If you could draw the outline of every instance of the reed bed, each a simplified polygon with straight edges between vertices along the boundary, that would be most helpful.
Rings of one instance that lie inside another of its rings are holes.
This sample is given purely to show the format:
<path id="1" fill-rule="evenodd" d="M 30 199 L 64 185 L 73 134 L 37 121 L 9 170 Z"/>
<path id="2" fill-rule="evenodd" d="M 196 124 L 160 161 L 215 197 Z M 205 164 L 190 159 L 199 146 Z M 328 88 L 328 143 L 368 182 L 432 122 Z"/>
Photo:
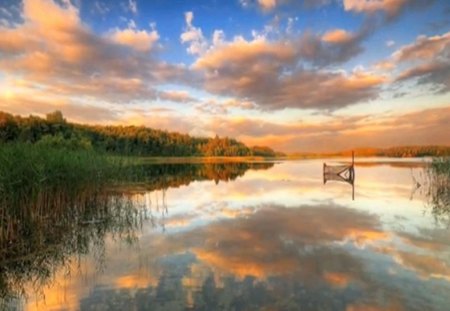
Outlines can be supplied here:
<path id="1" fill-rule="evenodd" d="M 429 203 L 431 206 L 433 215 L 441 222 L 446 222 L 450 227 L 450 157 L 445 157 L 441 158 L 434 158 L 430 166 L 429 173 L 430 182 L 430 186 L 428 192 Z"/>

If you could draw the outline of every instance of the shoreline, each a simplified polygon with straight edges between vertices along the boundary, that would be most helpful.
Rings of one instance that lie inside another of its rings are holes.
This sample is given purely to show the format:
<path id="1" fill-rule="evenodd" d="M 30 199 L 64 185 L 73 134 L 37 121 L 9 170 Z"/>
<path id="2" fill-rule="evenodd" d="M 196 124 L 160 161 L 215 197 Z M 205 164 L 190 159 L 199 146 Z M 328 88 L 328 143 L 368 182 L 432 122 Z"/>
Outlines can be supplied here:
<path id="1" fill-rule="evenodd" d="M 210 163 L 251 163 L 270 162 L 287 161 L 310 160 L 327 160 L 346 161 L 349 157 L 338 155 L 340 156 L 312 156 L 306 157 L 302 156 L 272 157 L 261 157 L 257 156 L 245 157 L 225 157 L 221 156 L 217 157 L 203 157 L 199 156 L 195 157 L 144 157 L 122 156 L 126 159 L 135 159 L 140 164 L 186 164 L 193 163 L 191 164 Z M 425 164 L 431 161 L 431 159 L 436 157 L 431 156 L 417 157 L 399 157 L 377 156 L 363 156 L 355 159 L 355 165 L 364 166 L 380 164 L 403 163 L 418 163 L 422 162 Z"/>

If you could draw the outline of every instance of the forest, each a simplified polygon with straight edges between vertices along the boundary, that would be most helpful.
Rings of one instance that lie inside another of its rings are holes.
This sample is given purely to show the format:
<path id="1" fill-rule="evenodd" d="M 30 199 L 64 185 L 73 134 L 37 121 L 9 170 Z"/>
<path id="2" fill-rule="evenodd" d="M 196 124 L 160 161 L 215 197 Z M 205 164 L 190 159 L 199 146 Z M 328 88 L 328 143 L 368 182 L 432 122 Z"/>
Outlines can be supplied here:
<path id="1" fill-rule="evenodd" d="M 199 137 L 192 137 L 186 134 L 153 129 L 142 126 L 107 126 L 76 124 L 68 122 L 59 110 L 46 115 L 46 119 L 35 116 L 24 117 L 12 115 L 4 112 L 0 112 L 0 143 L 18 142 L 23 143 L 42 144 L 56 147 L 60 146 L 75 149 L 92 149 L 113 154 L 132 156 L 252 156 L 273 157 L 281 154 L 268 147 L 250 147 L 232 138 L 217 136 L 213 138 Z"/>

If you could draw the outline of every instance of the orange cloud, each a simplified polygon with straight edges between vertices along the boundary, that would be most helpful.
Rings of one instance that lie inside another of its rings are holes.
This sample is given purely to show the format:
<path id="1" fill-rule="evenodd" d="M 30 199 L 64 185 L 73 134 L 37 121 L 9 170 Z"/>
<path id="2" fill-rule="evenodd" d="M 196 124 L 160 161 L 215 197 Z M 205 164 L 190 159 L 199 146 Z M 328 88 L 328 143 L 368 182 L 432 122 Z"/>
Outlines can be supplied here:
<path id="1" fill-rule="evenodd" d="M 248 41 L 238 36 L 234 41 L 219 46 L 210 50 L 196 61 L 193 66 L 195 69 L 215 69 L 219 68 L 225 64 L 242 63 L 242 62 L 251 61 L 256 57 L 268 57 L 277 60 L 292 61 L 295 56 L 295 51 L 293 46 L 287 42 L 277 42 L 275 43 L 269 42 L 262 38 L 260 38 L 250 41 Z"/>
<path id="2" fill-rule="evenodd" d="M 258 4 L 260 5 L 263 10 L 271 10 L 275 8 L 277 4 L 277 0 L 258 0 Z"/>
<path id="3" fill-rule="evenodd" d="M 319 122 L 295 122 L 284 124 L 251 118 L 242 119 L 216 118 L 211 121 L 211 127 L 219 134 L 238 138 L 251 145 L 269 145 L 278 150 L 289 152 L 298 151 L 330 151 L 361 147 L 366 147 L 369 140 L 372 147 L 385 147 L 403 145 L 427 145 L 431 144 L 442 145 L 450 144 L 448 135 L 446 135 L 450 116 L 450 108 L 444 107 L 418 111 L 405 114 L 380 116 L 375 118 L 369 115 L 335 118 Z M 348 81 L 348 88 L 353 87 L 351 83 L 356 83 L 356 87 L 360 87 L 360 83 L 365 85 L 378 82 L 370 76 Z"/>
<path id="4" fill-rule="evenodd" d="M 393 54 L 393 58 L 398 61 L 419 60 L 427 60 L 431 59 L 435 57 L 446 49 L 450 44 L 450 32 L 444 33 L 446 34 L 428 37 L 424 36 L 419 36 L 414 43 L 407 45 L 402 47 Z"/>
<path id="5" fill-rule="evenodd" d="M 159 92 L 158 97 L 163 100 L 171 101 L 176 102 L 191 102 L 196 100 L 194 98 L 190 96 L 189 92 L 183 91 L 169 90 L 171 91 L 163 91 Z"/>
<path id="6" fill-rule="evenodd" d="M 429 37 L 423 36 L 419 36 L 414 43 L 402 47 L 392 55 L 392 61 L 398 64 L 407 64 L 406 68 L 396 76 L 396 82 L 412 79 L 416 79 L 417 85 L 427 85 L 433 87 L 436 92 L 446 92 L 450 90 L 450 58 L 449 54 L 450 46 L 450 33 L 444 33 L 446 34 Z"/>
<path id="7" fill-rule="evenodd" d="M 344 43 L 350 41 L 352 38 L 352 34 L 342 29 L 335 29 L 327 32 L 322 36 L 322 40 L 328 43 Z"/>
<path id="8" fill-rule="evenodd" d="M 372 14 L 378 11 L 385 11 L 388 15 L 392 16 L 397 14 L 410 0 L 344 0 L 344 10 L 349 11 L 362 12 Z"/>
<path id="9" fill-rule="evenodd" d="M 159 38 L 159 33 L 155 30 L 148 32 L 144 30 L 128 29 L 122 30 L 116 30 L 111 34 L 111 38 L 116 42 L 124 45 L 129 46 L 139 51 L 146 52 L 150 51 Z"/>
<path id="10" fill-rule="evenodd" d="M 136 29 L 135 27 L 124 29 L 115 29 L 103 35 L 96 34 L 80 20 L 78 9 L 68 1 L 59 4 L 51 0 L 25 0 L 23 4 L 23 22 L 13 27 L 0 27 L 0 52 L 3 56 L 0 60 L 0 68 L 7 76 L 19 78 L 28 82 L 28 86 L 20 86 L 25 91 L 45 90 L 48 94 L 66 95 L 68 100 L 72 97 L 89 97 L 98 101 L 117 102 L 126 103 L 133 100 L 156 98 L 156 92 L 152 86 L 165 81 L 175 82 L 179 78 L 183 79 L 186 69 L 179 65 L 172 65 L 158 61 L 151 55 L 159 38 L 156 28 L 149 31 Z M 125 52 L 123 47 L 130 47 Z"/>

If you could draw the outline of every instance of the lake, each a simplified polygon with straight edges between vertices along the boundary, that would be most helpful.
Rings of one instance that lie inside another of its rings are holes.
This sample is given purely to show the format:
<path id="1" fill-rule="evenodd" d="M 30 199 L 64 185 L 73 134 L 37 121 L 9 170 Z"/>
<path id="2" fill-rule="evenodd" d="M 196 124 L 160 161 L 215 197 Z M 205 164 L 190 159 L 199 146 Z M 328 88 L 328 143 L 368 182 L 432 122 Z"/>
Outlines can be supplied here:
<path id="1" fill-rule="evenodd" d="M 356 310 L 450 310 L 450 226 L 449 214 L 440 210 L 433 190 L 421 159 L 358 159 L 354 186 L 345 182 L 323 180 L 323 161 L 332 164 L 340 160 L 308 160 L 252 163 L 147 165 L 140 178 L 116 186 L 101 194 L 85 195 L 65 206 L 59 206 L 56 199 L 48 200 L 59 208 L 21 215 L 16 222 L 27 225 L 18 233 L 14 233 L 14 224 L 6 225 L 5 235 L 14 236 L 14 245 L 4 244 L 0 253 L 0 285 L 4 308 L 14 310 Z"/>

